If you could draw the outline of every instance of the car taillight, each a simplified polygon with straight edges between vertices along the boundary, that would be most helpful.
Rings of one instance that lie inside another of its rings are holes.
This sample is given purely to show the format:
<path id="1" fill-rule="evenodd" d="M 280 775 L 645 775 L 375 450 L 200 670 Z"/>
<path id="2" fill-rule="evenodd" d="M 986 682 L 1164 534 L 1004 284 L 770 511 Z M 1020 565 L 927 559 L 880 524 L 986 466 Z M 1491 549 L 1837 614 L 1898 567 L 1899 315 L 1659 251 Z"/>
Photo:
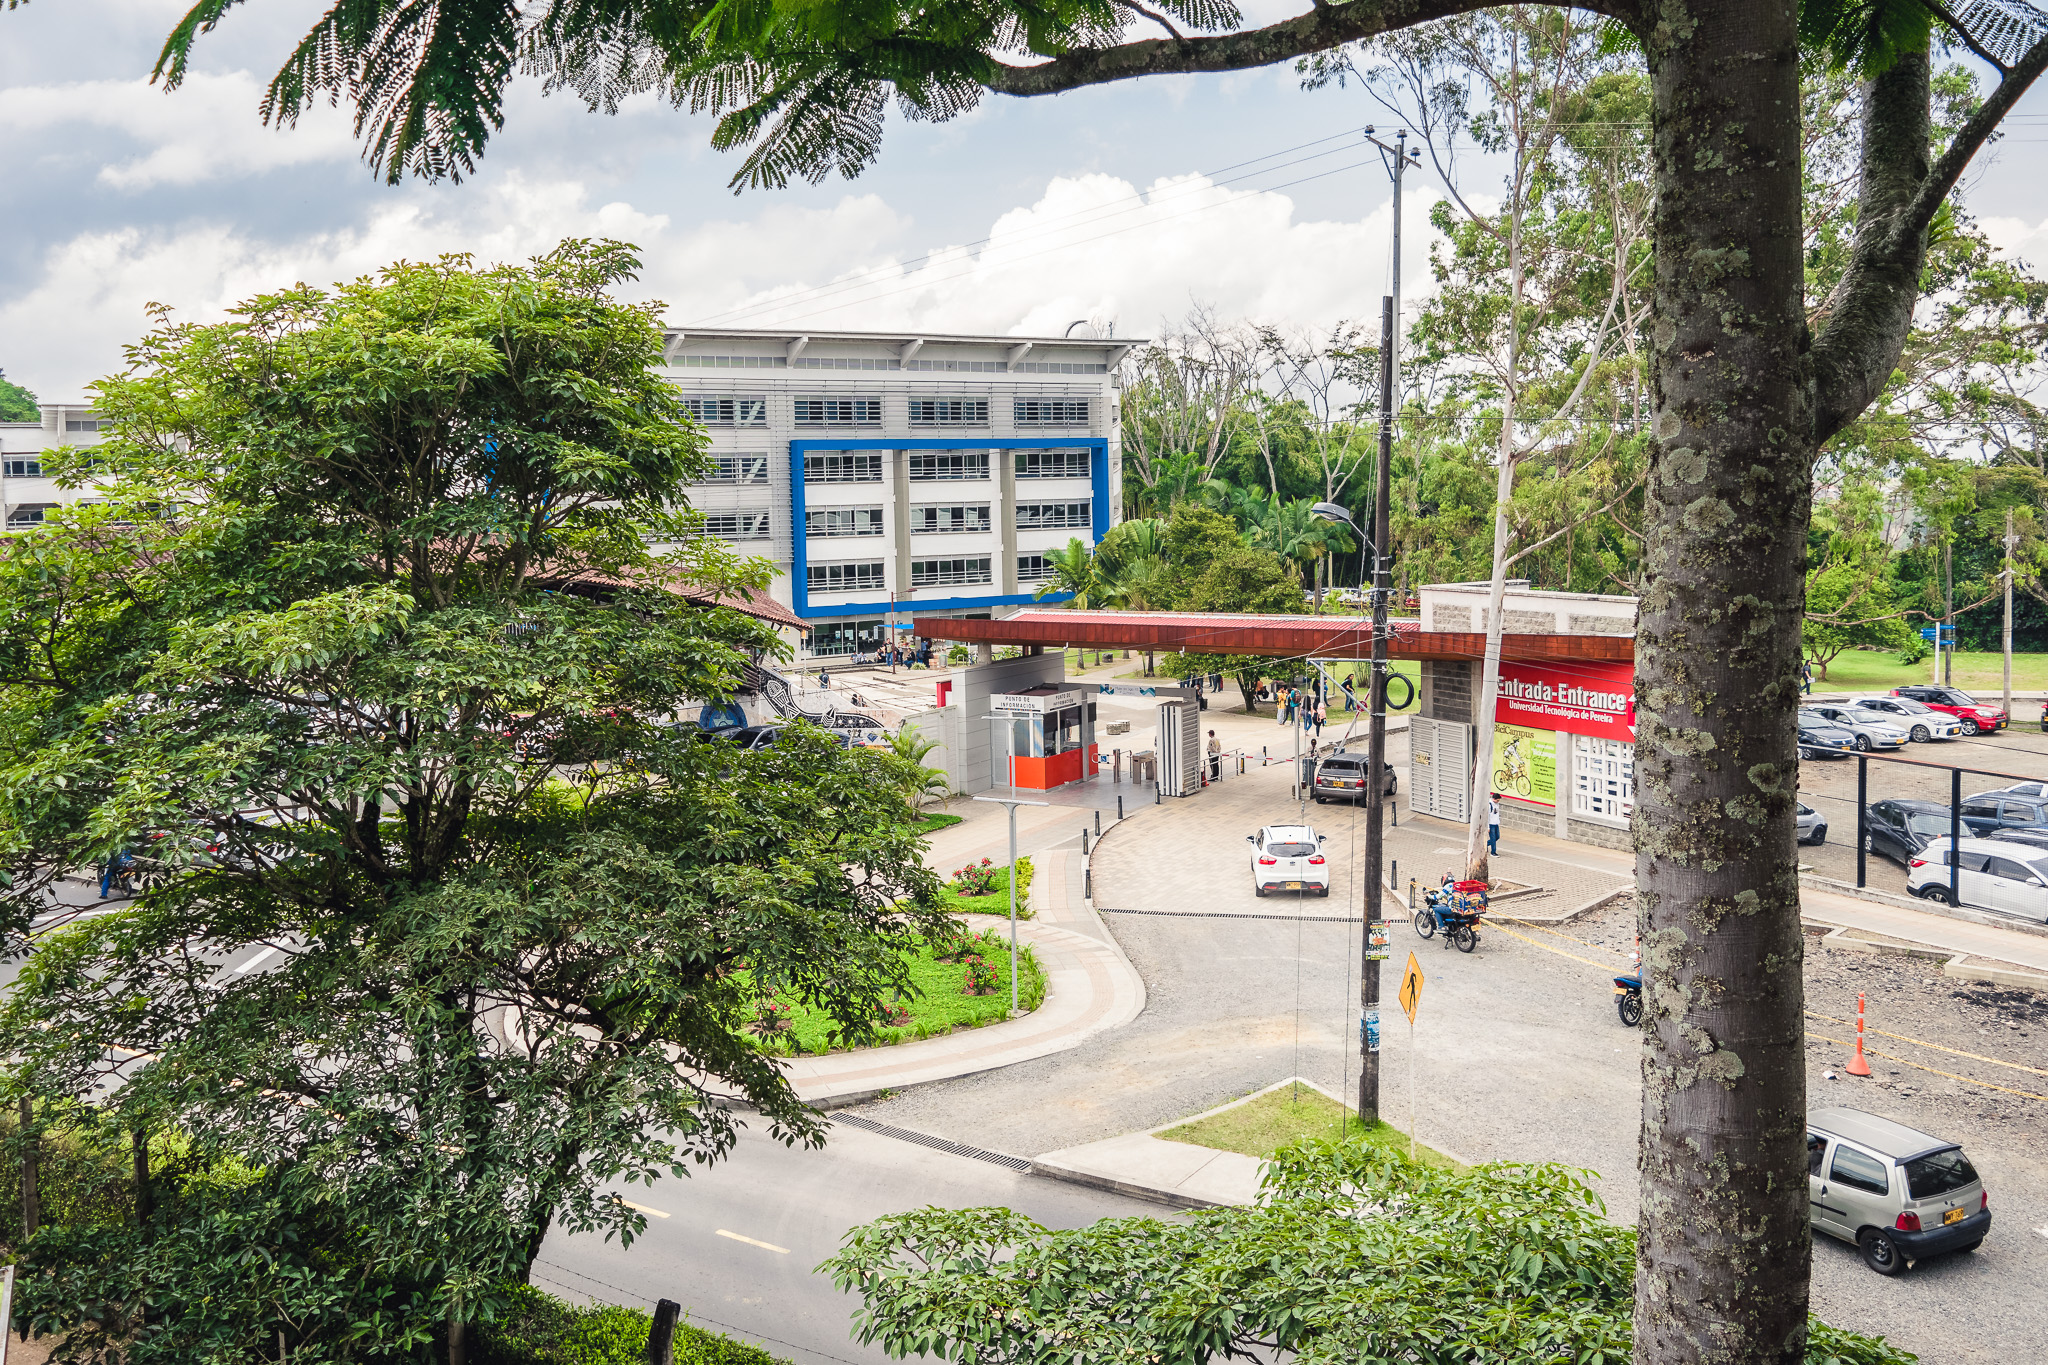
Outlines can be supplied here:
<path id="1" fill-rule="evenodd" d="M 1909 867 L 1915 869 L 1926 866 L 1928 860 L 1916 858 L 1909 860 Z"/>
<path id="2" fill-rule="evenodd" d="M 1321 855 L 1316 855 L 1308 859 L 1308 863 L 1313 866 L 1324 865 L 1326 861 L 1325 857 Z"/>
<path id="3" fill-rule="evenodd" d="M 1258 860 L 1259 865 L 1266 866 L 1271 866 L 1276 865 L 1277 860 L 1271 857 L 1261 856 Z"/>
<path id="4" fill-rule="evenodd" d="M 1919 1214 L 1909 1211 L 1900 1213 L 1895 1220 L 1895 1230 L 1916 1233 L 1921 1231 L 1921 1226 Z"/>
<path id="5" fill-rule="evenodd" d="M 1980 1211 L 1988 1210 L 1988 1191 L 1980 1191 Z"/>

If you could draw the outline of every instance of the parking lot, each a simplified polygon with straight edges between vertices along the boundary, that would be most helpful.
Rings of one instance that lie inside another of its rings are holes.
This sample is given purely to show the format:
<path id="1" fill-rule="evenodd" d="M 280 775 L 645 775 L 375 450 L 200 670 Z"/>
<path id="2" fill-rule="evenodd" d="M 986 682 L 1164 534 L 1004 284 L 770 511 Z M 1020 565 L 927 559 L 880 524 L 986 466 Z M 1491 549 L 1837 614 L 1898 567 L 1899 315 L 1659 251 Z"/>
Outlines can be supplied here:
<path id="1" fill-rule="evenodd" d="M 1889 798 L 1920 799 L 1948 805 L 1952 788 L 1950 764 L 1981 770 L 1962 775 L 1963 797 L 2009 784 L 2016 777 L 2048 778 L 2048 738 L 2031 719 L 2039 714 L 2036 704 L 2015 701 L 2015 713 L 2031 722 L 1988 736 L 1909 744 L 1903 750 L 1868 756 L 1867 800 L 1872 803 Z M 1801 849 L 1801 861 L 1817 874 L 1853 883 L 1856 875 L 1858 755 L 1837 758 L 1813 758 L 1801 762 L 1800 789 L 1802 798 L 1827 819 L 1826 844 Z M 1873 854 L 1866 865 L 1869 888 L 1904 894 L 1907 874 L 1899 864 Z"/>

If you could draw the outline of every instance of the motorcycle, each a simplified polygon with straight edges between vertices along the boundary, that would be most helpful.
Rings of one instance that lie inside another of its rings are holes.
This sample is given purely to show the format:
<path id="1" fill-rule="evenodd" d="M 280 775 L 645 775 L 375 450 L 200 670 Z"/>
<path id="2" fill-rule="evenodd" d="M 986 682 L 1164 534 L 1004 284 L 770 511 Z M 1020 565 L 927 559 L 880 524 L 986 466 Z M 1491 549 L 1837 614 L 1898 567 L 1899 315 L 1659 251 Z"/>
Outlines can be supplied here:
<path id="1" fill-rule="evenodd" d="M 1487 906 L 1487 887 L 1485 882 L 1473 880 L 1457 881 L 1447 874 L 1440 887 L 1424 891 L 1424 905 L 1414 913 L 1413 926 L 1420 937 L 1427 940 L 1442 932 L 1446 948 L 1453 947 L 1469 955 L 1481 942 L 1475 930 Z"/>
<path id="2" fill-rule="evenodd" d="M 1632 974 L 1613 977 L 1613 986 L 1619 1018 L 1624 1025 L 1632 1028 L 1640 1025 L 1643 1013 L 1640 970 L 1641 955 L 1639 946 L 1632 954 Z"/>

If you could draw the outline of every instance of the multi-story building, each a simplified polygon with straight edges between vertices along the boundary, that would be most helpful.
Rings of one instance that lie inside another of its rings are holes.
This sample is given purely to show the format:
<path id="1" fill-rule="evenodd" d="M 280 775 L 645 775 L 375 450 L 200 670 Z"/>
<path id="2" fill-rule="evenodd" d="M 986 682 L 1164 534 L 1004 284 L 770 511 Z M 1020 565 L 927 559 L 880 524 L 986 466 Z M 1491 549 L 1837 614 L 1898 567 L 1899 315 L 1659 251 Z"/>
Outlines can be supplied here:
<path id="1" fill-rule="evenodd" d="M 985 616 L 1031 601 L 1049 574 L 1047 555 L 1076 539 L 1092 547 L 1116 520 L 1121 500 L 1116 394 L 1117 363 L 1135 341 L 676 327 L 667 334 L 664 370 L 711 437 L 715 474 L 689 494 L 707 518 L 707 531 L 776 564 L 774 595 L 810 625 L 809 654 L 828 657 L 872 650 L 911 615 Z"/>
<path id="2" fill-rule="evenodd" d="M 17 530 L 38 524 L 50 509 L 91 498 L 91 488 L 59 488 L 44 466 L 44 452 L 60 445 L 88 446 L 99 443 L 100 418 L 85 404 L 42 404 L 40 422 L 0 422 L 0 525 Z"/>

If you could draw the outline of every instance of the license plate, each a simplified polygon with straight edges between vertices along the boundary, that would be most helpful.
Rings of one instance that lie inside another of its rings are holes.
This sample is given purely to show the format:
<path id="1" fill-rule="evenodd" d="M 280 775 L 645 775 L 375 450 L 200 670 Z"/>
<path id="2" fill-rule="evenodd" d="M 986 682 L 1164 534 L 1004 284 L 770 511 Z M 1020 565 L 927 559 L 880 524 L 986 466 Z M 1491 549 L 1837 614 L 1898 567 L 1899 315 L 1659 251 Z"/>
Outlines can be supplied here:
<path id="1" fill-rule="evenodd" d="M 1958 1206 L 1947 1211 L 1943 1219 L 1944 1224 L 1953 1224 L 1964 1220 L 1968 1215 L 1968 1210 L 1962 1206 Z"/>
<path id="2" fill-rule="evenodd" d="M 1284 889 L 1295 890 L 1299 890 L 1304 889 L 1305 883 L 1298 881 L 1289 881 L 1282 884 Z"/>
<path id="3" fill-rule="evenodd" d="M 1620 986 L 1613 986 L 1613 993 L 1617 995 L 1622 995 L 1627 993 L 1627 989 Z"/>

